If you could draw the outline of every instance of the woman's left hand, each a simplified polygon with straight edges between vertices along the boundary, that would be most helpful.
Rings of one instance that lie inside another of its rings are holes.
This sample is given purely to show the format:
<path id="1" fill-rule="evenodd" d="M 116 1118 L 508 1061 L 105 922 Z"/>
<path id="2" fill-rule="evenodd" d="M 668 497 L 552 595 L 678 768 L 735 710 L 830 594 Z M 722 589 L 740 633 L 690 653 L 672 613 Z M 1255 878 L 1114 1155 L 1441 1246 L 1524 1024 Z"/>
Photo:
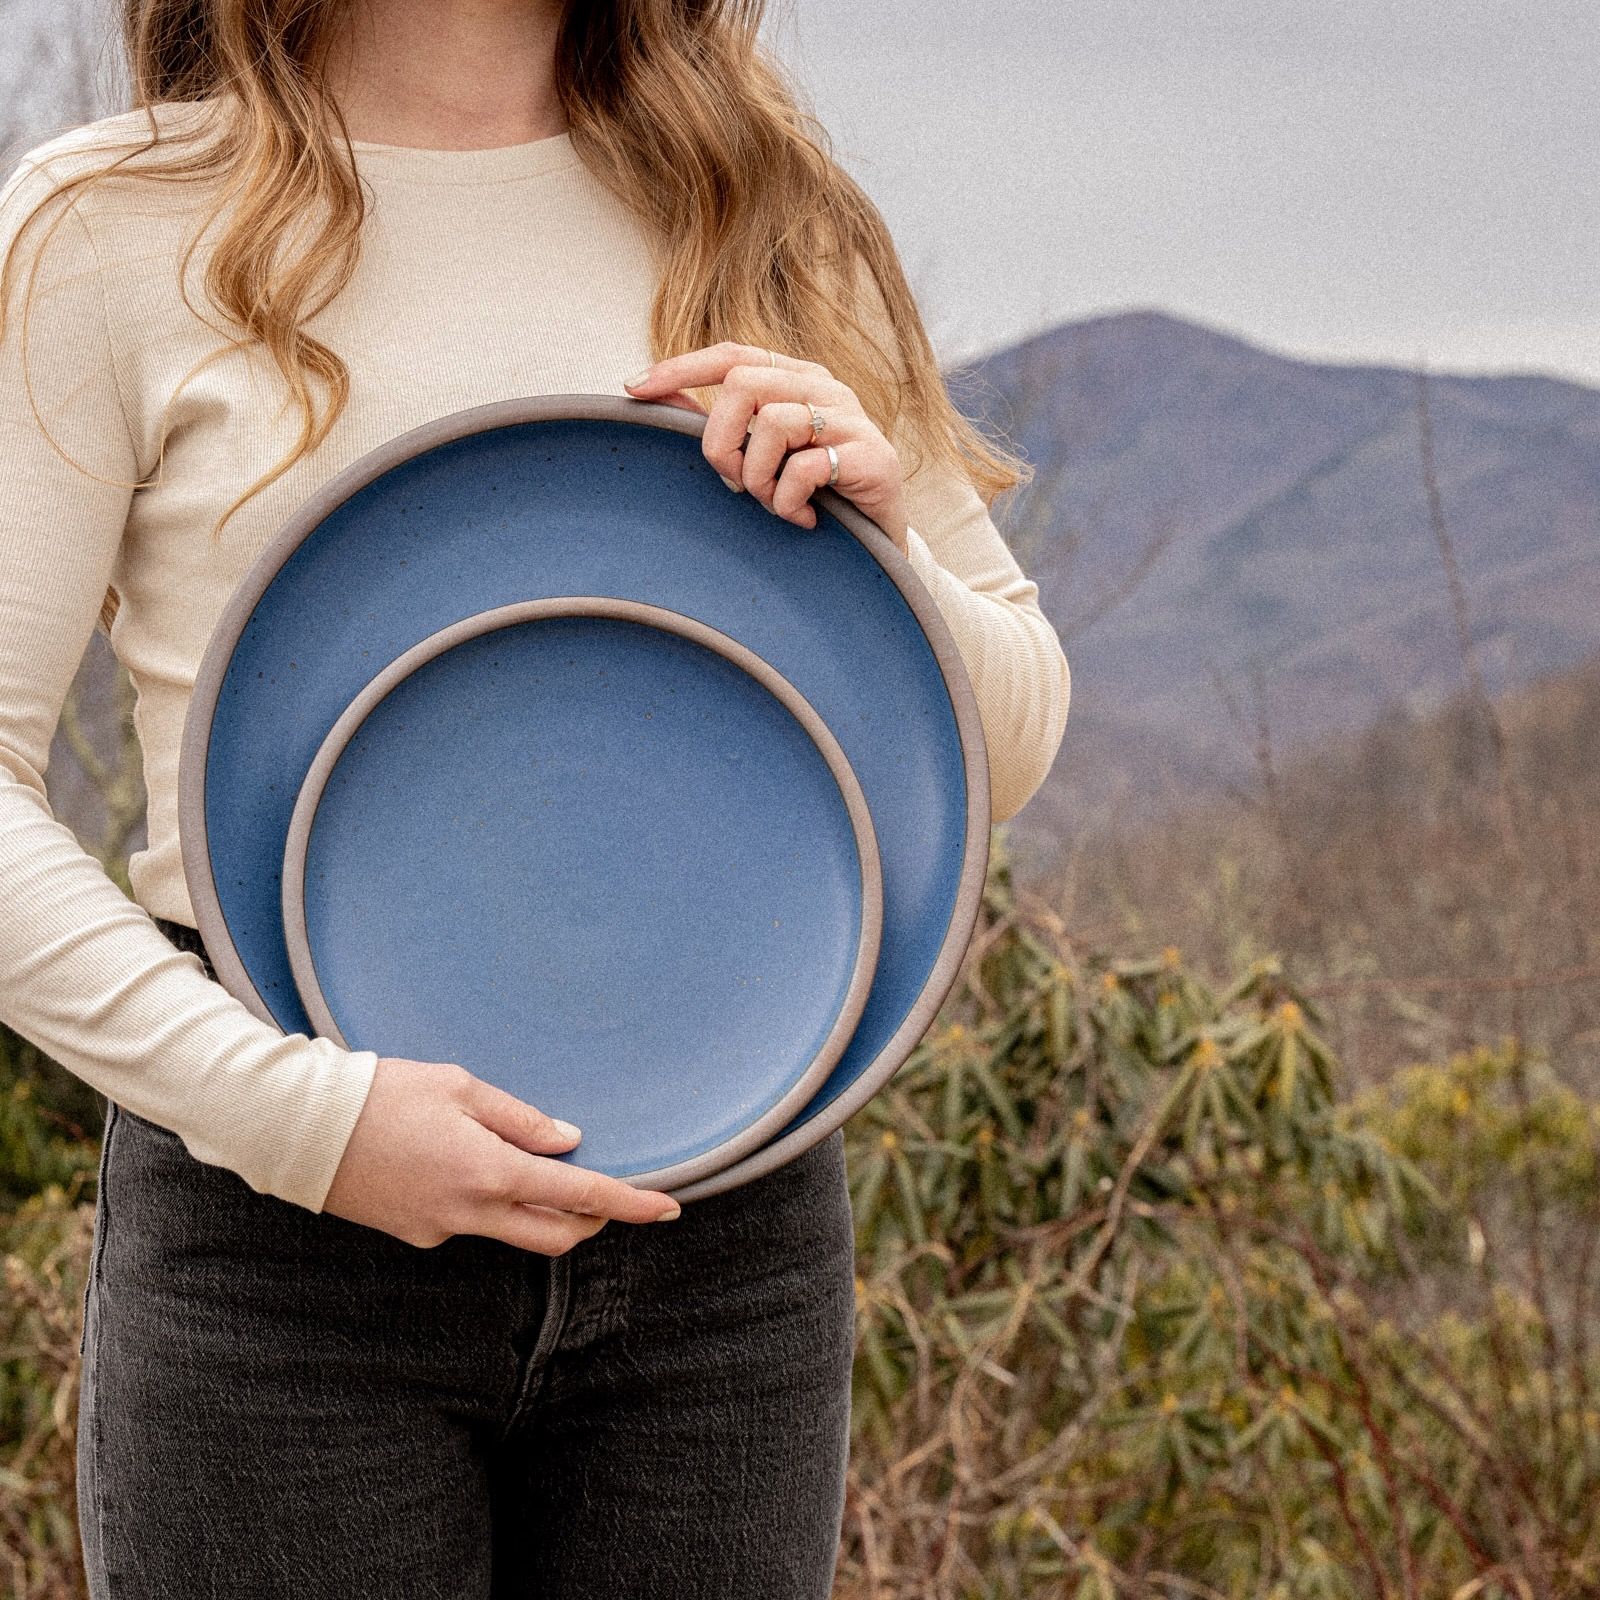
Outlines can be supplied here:
<path id="1" fill-rule="evenodd" d="M 702 441 L 703 454 L 732 490 L 745 489 L 769 510 L 805 528 L 815 528 L 817 517 L 810 496 L 827 483 L 832 465 L 825 446 L 835 447 L 839 474 L 832 487 L 874 521 L 903 554 L 907 553 L 904 477 L 896 449 L 867 415 L 854 391 L 821 364 L 782 354 L 758 347 L 727 341 L 661 360 L 624 385 L 633 397 L 705 412 L 686 388 L 721 385 L 707 418 Z M 814 407 L 822 426 L 814 430 Z"/>

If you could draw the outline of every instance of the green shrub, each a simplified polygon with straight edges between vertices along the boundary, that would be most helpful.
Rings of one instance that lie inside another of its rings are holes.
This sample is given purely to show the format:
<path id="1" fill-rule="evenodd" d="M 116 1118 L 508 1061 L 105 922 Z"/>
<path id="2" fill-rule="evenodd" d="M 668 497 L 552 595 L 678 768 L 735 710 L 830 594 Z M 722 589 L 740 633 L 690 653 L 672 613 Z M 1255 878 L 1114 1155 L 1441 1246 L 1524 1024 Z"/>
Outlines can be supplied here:
<path id="1" fill-rule="evenodd" d="M 17 1600 L 72 1600 L 83 1593 L 74 1490 L 78 1350 L 93 1214 L 97 1146 L 74 1132 L 39 1092 L 38 1054 L 12 1034 L 0 1033 L 0 1242 L 5 1294 L 0 1303 L 0 1592 Z"/>
<path id="2" fill-rule="evenodd" d="M 863 1598 L 1117 1595 L 1555 1597 L 1600 1591 L 1600 1437 L 1592 1398 L 1600 1372 L 1585 1335 L 1585 1291 L 1597 1236 L 1595 1149 L 1600 1110 L 1545 1082 L 1513 1045 L 1401 1075 L 1387 1094 L 1342 1104 L 1316 1009 L 1271 960 L 1258 963 L 1221 993 L 1196 980 L 1173 949 L 1149 961 L 1068 960 L 1016 909 L 1003 866 L 992 877 L 971 980 L 906 1068 L 850 1129 L 858 1232 L 860 1350 L 842 1592 Z"/>
<path id="3" fill-rule="evenodd" d="M 1557 1600 L 1600 1592 L 1600 1366 L 1590 1345 L 1588 1292 L 1600 1239 L 1600 1109 L 1560 1086 L 1512 1040 L 1402 1072 L 1380 1092 L 1343 1098 L 1320 1012 L 1272 960 L 1214 990 L 1171 949 L 1146 960 L 1082 958 L 1016 904 L 998 853 L 961 985 L 896 1080 L 848 1129 L 858 1245 L 859 1334 L 852 1464 L 838 1590 L 848 1600 L 1054 1600 L 1054 1596 L 1261 1596 L 1273 1600 Z M 52 1081 L 26 1046 L 0 1034 L 0 1233 L 8 1287 L 0 1327 L 0 1589 L 18 1600 L 67 1600 L 82 1593 L 72 1494 L 77 1360 L 97 1147 L 65 1110 L 77 1088 Z"/>

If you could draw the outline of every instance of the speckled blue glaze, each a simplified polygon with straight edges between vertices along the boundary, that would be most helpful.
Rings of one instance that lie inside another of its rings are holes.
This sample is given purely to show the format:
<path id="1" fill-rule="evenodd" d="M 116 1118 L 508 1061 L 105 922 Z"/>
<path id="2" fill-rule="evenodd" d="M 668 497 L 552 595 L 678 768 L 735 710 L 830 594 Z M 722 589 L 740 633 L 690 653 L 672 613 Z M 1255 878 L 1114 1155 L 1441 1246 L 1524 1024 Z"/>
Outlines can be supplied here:
<path id="1" fill-rule="evenodd" d="M 692 436 L 627 422 L 572 419 L 517 423 L 471 433 L 414 455 L 356 491 L 304 538 L 259 599 L 230 656 L 208 734 L 204 806 L 210 867 L 230 937 L 263 1002 L 284 1031 L 311 1031 L 288 965 L 281 918 L 281 867 L 290 810 L 317 748 L 344 707 L 379 670 L 417 641 L 466 615 L 523 599 L 562 594 L 620 595 L 674 609 L 721 629 L 766 659 L 814 705 L 839 741 L 866 794 L 879 841 L 884 893 L 883 941 L 868 1005 L 841 1061 L 791 1129 L 813 1117 L 868 1068 L 917 1003 L 950 928 L 964 857 L 967 781 L 955 713 L 933 649 L 896 583 L 848 528 L 822 510 L 815 530 L 802 529 L 722 485 Z"/>
<path id="2" fill-rule="evenodd" d="M 619 1177 L 659 1171 L 718 1149 L 780 1107 L 822 1050 L 844 1007 L 863 938 L 862 857 L 840 784 L 802 722 L 757 679 L 716 651 L 672 632 L 623 618 L 557 617 L 518 622 L 457 643 L 407 675 L 367 712 L 327 775 L 308 832 L 304 877 L 306 938 L 325 1003 L 349 1045 L 420 1060 L 450 1060 L 583 1130 L 582 1164 Z"/>

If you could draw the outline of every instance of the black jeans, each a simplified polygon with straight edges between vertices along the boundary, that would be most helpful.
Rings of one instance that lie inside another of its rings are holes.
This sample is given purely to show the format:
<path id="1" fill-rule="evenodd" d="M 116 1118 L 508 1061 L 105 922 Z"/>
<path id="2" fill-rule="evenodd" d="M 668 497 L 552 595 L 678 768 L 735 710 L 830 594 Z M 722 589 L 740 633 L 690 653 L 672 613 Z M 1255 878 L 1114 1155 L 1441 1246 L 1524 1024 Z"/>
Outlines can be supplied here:
<path id="1" fill-rule="evenodd" d="M 853 1239 L 840 1133 L 752 1184 L 687 1205 L 676 1222 L 645 1226 L 612 1222 L 563 1256 L 550 1258 L 470 1234 L 431 1249 L 255 1191 L 233 1171 L 196 1161 L 176 1134 L 109 1103 L 86 1308 L 77 1459 L 80 1527 L 93 1600 L 578 1600 L 821 1600 L 830 1590 L 842 1515 L 853 1335 Z M 196 930 L 162 921 L 174 942 L 205 955 Z"/>

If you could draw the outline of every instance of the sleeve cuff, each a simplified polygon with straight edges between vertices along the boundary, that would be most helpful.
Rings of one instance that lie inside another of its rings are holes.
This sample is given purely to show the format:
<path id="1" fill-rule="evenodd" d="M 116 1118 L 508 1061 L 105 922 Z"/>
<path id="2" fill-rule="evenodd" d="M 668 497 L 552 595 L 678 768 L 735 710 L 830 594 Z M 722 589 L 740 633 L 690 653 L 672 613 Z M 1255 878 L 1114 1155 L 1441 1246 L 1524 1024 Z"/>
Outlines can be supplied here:
<path id="1" fill-rule="evenodd" d="M 374 1050 L 344 1051 L 328 1040 L 317 1039 L 312 1042 L 327 1047 L 330 1060 L 327 1070 L 316 1080 L 316 1089 L 304 1109 L 304 1118 L 294 1137 L 281 1142 L 286 1164 L 273 1176 L 272 1189 L 280 1196 L 313 1211 L 320 1212 L 362 1110 L 375 1075 L 378 1056 Z"/>

